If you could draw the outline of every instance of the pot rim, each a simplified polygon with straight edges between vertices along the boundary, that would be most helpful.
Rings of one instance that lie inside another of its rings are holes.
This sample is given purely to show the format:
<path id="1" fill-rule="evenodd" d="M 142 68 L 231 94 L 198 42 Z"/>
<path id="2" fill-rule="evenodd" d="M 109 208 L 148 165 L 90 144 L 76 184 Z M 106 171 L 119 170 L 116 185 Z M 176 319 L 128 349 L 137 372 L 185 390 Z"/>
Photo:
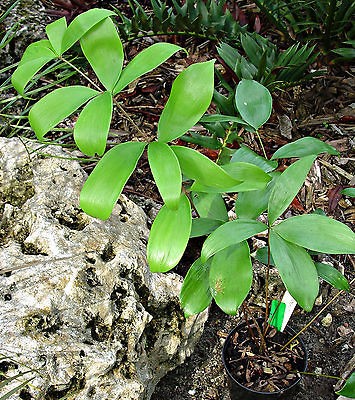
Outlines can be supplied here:
<path id="1" fill-rule="evenodd" d="M 298 378 L 293 384 L 280 390 L 273 392 L 268 392 L 256 391 L 243 385 L 243 384 L 237 381 L 230 371 L 225 358 L 226 351 L 229 344 L 231 340 L 232 335 L 242 326 L 246 325 L 245 321 L 242 321 L 230 331 L 228 335 L 225 340 L 222 350 L 222 360 L 224 368 L 228 375 L 231 380 L 243 389 L 253 394 L 262 395 L 274 395 L 276 396 L 282 394 L 295 386 L 300 382 L 302 378 L 302 373 Z M 308 362 L 308 352 L 306 347 L 302 339 L 298 336 L 298 340 L 304 352 L 304 370 L 299 372 L 304 372 L 307 370 Z M 287 325 L 284 332 L 289 333 L 293 336 L 296 334 L 295 330 Z M 258 317 L 257 320 L 261 320 Z"/>

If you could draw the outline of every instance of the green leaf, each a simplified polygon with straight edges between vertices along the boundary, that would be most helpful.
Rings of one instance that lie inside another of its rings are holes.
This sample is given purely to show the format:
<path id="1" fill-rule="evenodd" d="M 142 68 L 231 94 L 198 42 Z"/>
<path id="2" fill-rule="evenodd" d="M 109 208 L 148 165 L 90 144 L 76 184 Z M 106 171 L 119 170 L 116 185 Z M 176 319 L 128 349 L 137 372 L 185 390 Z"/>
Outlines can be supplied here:
<path id="1" fill-rule="evenodd" d="M 241 162 L 237 162 L 235 163 L 226 164 L 221 167 L 227 174 L 240 182 L 238 184 L 231 186 L 219 186 L 211 187 L 209 182 L 209 186 L 201 184 L 200 182 L 196 182 L 192 185 L 191 189 L 198 192 L 217 193 L 223 192 L 228 193 L 252 191 L 263 189 L 267 186 L 267 184 L 272 178 L 261 169 L 258 167 L 252 164 Z"/>
<path id="2" fill-rule="evenodd" d="M 186 317 L 199 313 L 206 309 L 209 305 L 211 303 L 212 297 L 209 284 L 209 276 L 210 260 L 203 264 L 199 258 L 191 266 L 184 280 L 180 294 L 180 301 Z"/>
<path id="3" fill-rule="evenodd" d="M 110 126 L 112 114 L 112 96 L 110 92 L 104 92 L 91 100 L 85 107 L 80 114 L 74 129 L 74 139 L 79 149 L 85 154 L 91 156 L 95 155 L 95 153 L 101 155 L 105 152 L 107 138 Z"/>
<path id="4" fill-rule="evenodd" d="M 182 171 L 188 178 L 193 179 L 201 183 L 201 184 L 219 188 L 222 187 L 231 187 L 241 182 L 228 175 L 222 168 L 208 158 L 197 151 L 187 147 L 181 146 L 171 146 L 171 148 L 177 156 Z"/>
<path id="5" fill-rule="evenodd" d="M 228 221 L 228 214 L 225 203 L 221 195 L 217 194 L 203 193 L 191 192 L 192 200 L 197 211 L 200 217 L 223 221 Z"/>
<path id="6" fill-rule="evenodd" d="M 305 137 L 290 143 L 286 144 L 277 150 L 272 157 L 272 159 L 285 158 L 289 158 L 298 157 L 296 158 L 304 157 L 310 155 L 318 155 L 322 153 L 327 153 L 333 155 L 339 155 L 339 153 L 333 146 L 329 145 L 318 139 L 311 137 Z"/>
<path id="7" fill-rule="evenodd" d="M 268 246 L 265 246 L 258 249 L 257 250 L 255 254 L 255 259 L 262 263 L 266 265 L 268 265 Z M 270 266 L 275 266 L 275 263 L 270 253 Z"/>
<path id="8" fill-rule="evenodd" d="M 314 262 L 317 269 L 318 275 L 320 277 L 328 283 L 334 287 L 340 290 L 350 291 L 350 286 L 348 281 L 341 272 L 332 266 L 328 264 L 318 262 Z"/>
<path id="9" fill-rule="evenodd" d="M 221 167 L 232 177 L 237 180 L 241 181 L 242 183 L 238 185 L 238 191 L 246 191 L 258 189 L 264 189 L 268 183 L 272 178 L 260 168 L 256 165 L 244 162 L 232 162 Z"/>
<path id="10" fill-rule="evenodd" d="M 53 50 L 51 45 L 48 40 L 42 40 L 29 45 L 26 49 L 18 66 L 12 75 L 11 81 L 15 89 L 23 96 L 25 87 L 28 83 L 39 70 L 48 62 L 56 58 L 57 57 Z"/>
<path id="11" fill-rule="evenodd" d="M 270 93 L 264 86 L 257 82 L 252 80 L 242 79 L 238 86 L 237 86 L 235 98 L 236 106 L 243 119 L 250 125 L 257 130 L 269 119 L 272 109 L 272 98 Z"/>
<path id="12" fill-rule="evenodd" d="M 346 397 L 351 398 L 355 398 L 355 373 L 354 371 L 346 381 L 344 386 L 343 387 L 340 391 L 336 392 L 336 394 Z"/>
<path id="13" fill-rule="evenodd" d="M 149 237 L 147 248 L 147 257 L 148 263 L 152 272 L 167 272 L 176 266 L 180 260 L 184 252 L 188 242 L 191 230 L 191 211 L 189 201 L 186 195 L 182 194 L 180 198 L 180 203 L 177 210 L 173 210 L 164 205 L 159 212 L 153 223 Z"/>
<path id="14" fill-rule="evenodd" d="M 169 142 L 179 137 L 198 122 L 209 106 L 211 102 L 214 86 L 214 60 L 206 62 L 193 64 L 178 75 L 173 84 L 168 101 L 160 117 L 158 125 L 158 140 L 162 142 Z"/>
<path id="15" fill-rule="evenodd" d="M 347 188 L 341 191 L 341 193 L 347 196 L 351 197 L 355 197 L 355 188 L 353 187 L 349 188 Z"/>
<path id="16" fill-rule="evenodd" d="M 167 207 L 175 210 L 179 207 L 181 193 L 182 181 L 180 166 L 177 158 L 171 148 L 165 143 L 153 142 L 148 145 L 148 159 L 153 176 L 163 200 Z"/>
<path id="17" fill-rule="evenodd" d="M 110 215 L 128 179 L 134 170 L 146 144 L 138 142 L 126 142 L 118 145 L 108 151 L 98 163 L 84 184 L 80 196 L 80 207 L 88 214 L 94 217 L 106 220 Z"/>
<path id="18" fill-rule="evenodd" d="M 123 47 L 113 22 L 110 18 L 106 18 L 98 23 L 82 36 L 80 43 L 84 54 L 100 81 L 108 91 L 112 91 L 121 73 L 124 58 Z"/>
<path id="19" fill-rule="evenodd" d="M 278 178 L 271 193 L 268 206 L 269 221 L 270 225 L 274 223 L 277 218 L 286 210 L 301 188 L 312 165 L 316 157 L 314 154 L 300 159 L 288 167 Z"/>
<path id="20" fill-rule="evenodd" d="M 29 119 L 31 126 L 39 140 L 42 140 L 45 134 L 49 131 L 65 118 L 69 116 L 88 100 L 96 96 L 99 92 L 90 88 L 82 86 L 70 86 L 57 89 L 51 92 L 39 100 L 31 109 L 29 113 Z"/>
<path id="21" fill-rule="evenodd" d="M 238 193 L 238 195 L 235 204 L 235 211 L 238 218 L 256 219 L 258 216 L 268 208 L 269 197 L 278 177 L 281 173 L 276 171 L 276 172 L 269 173 L 273 180 L 269 182 L 265 188 L 259 190 L 242 192 Z"/>
<path id="22" fill-rule="evenodd" d="M 338 48 L 340 49 L 335 49 L 331 51 L 347 59 L 351 60 L 355 59 L 355 49 L 353 48 Z"/>
<path id="23" fill-rule="evenodd" d="M 75 44 L 82 36 L 98 23 L 103 20 L 115 14 L 114 12 L 104 9 L 100 9 L 94 8 L 79 15 L 73 20 L 66 30 L 62 41 L 62 45 L 61 54 L 62 54 Z"/>
<path id="24" fill-rule="evenodd" d="M 330 218 L 315 214 L 307 214 L 289 218 L 283 221 L 273 229 L 286 240 L 308 249 L 327 254 L 355 254 L 355 234 L 348 226 L 340 222 Z"/>
<path id="25" fill-rule="evenodd" d="M 190 236 L 190 238 L 204 236 L 209 234 L 224 223 L 224 221 L 211 219 L 209 218 L 195 218 L 193 219 L 192 220 L 192 226 Z"/>
<path id="26" fill-rule="evenodd" d="M 218 252 L 230 246 L 241 242 L 263 231 L 267 230 L 267 226 L 264 224 L 258 221 L 242 219 L 237 219 L 224 224 L 213 232 L 204 242 L 201 253 L 201 260 L 204 262 Z"/>
<path id="27" fill-rule="evenodd" d="M 271 255 L 280 274 L 282 280 L 290 294 L 304 310 L 311 311 L 315 300 L 318 295 L 319 287 L 318 276 L 316 268 L 309 254 L 303 248 L 296 245 L 285 240 L 272 229 L 269 238 Z"/>
<path id="28" fill-rule="evenodd" d="M 67 25 L 65 17 L 63 17 L 51 23 L 46 26 L 46 33 L 53 48 L 58 56 L 62 55 L 61 54 L 62 41 L 66 30 L 67 29 Z"/>
<path id="29" fill-rule="evenodd" d="M 267 173 L 272 171 L 277 168 L 278 164 L 277 161 L 270 161 L 259 155 L 246 146 L 242 144 L 240 148 L 233 155 L 230 162 L 244 162 L 256 165 L 257 166 Z"/>
<path id="30" fill-rule="evenodd" d="M 238 123 L 243 125 L 247 125 L 247 123 L 242 119 L 234 116 L 218 114 L 205 114 L 200 120 L 200 122 L 208 123 L 215 122 L 233 122 Z"/>
<path id="31" fill-rule="evenodd" d="M 122 72 L 116 85 L 115 85 L 113 93 L 116 94 L 129 84 L 146 73 L 152 70 L 163 63 L 176 52 L 184 49 L 181 47 L 173 44 L 167 43 L 155 43 L 142 51 L 135 56 L 131 62 L 126 66 Z"/>
<path id="32" fill-rule="evenodd" d="M 249 247 L 246 241 L 240 243 L 229 247 L 215 254 L 212 259 L 209 279 L 212 295 L 218 306 L 226 313 L 230 315 L 236 315 L 238 309 L 248 294 L 250 290 L 252 282 L 252 265 L 250 257 Z"/>

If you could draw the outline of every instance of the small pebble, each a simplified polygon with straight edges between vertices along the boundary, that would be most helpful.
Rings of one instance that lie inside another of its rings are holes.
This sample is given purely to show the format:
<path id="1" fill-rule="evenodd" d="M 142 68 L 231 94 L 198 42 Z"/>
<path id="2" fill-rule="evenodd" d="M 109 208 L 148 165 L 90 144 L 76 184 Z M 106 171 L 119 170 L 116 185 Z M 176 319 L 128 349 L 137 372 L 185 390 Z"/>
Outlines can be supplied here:
<path id="1" fill-rule="evenodd" d="M 195 395 L 196 394 L 196 390 L 189 390 L 188 393 L 190 395 Z"/>
<path id="2" fill-rule="evenodd" d="M 332 323 L 332 316 L 329 312 L 321 321 L 321 324 L 325 327 L 329 327 Z"/>
<path id="3" fill-rule="evenodd" d="M 320 296 L 317 297 L 315 301 L 315 305 L 318 306 L 322 305 L 322 300 L 323 302 L 322 295 L 321 293 Z"/>
<path id="4" fill-rule="evenodd" d="M 322 368 L 321 367 L 317 367 L 314 369 L 314 373 L 318 375 L 321 374 L 322 374 Z"/>

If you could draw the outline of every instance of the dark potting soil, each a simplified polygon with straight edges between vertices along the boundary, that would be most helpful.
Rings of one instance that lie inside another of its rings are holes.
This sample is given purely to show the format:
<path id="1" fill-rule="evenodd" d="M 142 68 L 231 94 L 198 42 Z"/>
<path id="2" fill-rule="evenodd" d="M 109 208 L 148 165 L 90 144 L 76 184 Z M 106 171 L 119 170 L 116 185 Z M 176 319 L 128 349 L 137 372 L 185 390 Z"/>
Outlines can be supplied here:
<path id="1" fill-rule="evenodd" d="M 224 363 L 229 372 L 230 376 L 241 385 L 251 390 L 258 392 L 266 392 L 273 393 L 282 391 L 291 387 L 300 380 L 301 375 L 297 371 L 304 371 L 307 363 L 306 358 L 306 353 L 302 343 L 297 339 L 291 343 L 287 343 L 294 336 L 295 332 L 287 327 L 284 333 L 279 332 L 274 328 L 267 328 L 263 320 L 260 319 L 254 322 L 241 323 L 227 338 L 224 348 Z M 264 342 L 260 340 L 260 334 L 258 332 L 263 332 Z M 257 330 L 256 323 L 260 324 Z"/>

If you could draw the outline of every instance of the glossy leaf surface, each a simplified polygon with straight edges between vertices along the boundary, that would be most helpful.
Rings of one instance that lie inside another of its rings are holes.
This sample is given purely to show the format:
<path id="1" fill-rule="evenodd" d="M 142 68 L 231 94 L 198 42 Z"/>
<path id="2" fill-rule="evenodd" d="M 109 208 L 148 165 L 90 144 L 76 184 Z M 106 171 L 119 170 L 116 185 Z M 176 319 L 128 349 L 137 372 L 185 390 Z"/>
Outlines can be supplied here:
<path id="1" fill-rule="evenodd" d="M 177 157 L 182 171 L 188 178 L 196 180 L 202 184 L 217 187 L 217 188 L 234 186 L 240 182 L 227 174 L 223 169 L 208 158 L 197 151 L 187 147 L 179 146 L 171 146 L 172 151 L 173 150 Z"/>
<path id="2" fill-rule="evenodd" d="M 237 180 L 241 181 L 242 183 L 238 185 L 238 191 L 245 191 L 265 188 L 268 183 L 272 178 L 260 168 L 256 165 L 244 162 L 232 162 L 221 167 L 232 177 Z"/>
<path id="3" fill-rule="evenodd" d="M 230 315 L 235 315 L 238 309 L 246 297 L 250 290 L 252 282 L 252 265 L 250 257 L 249 247 L 246 241 L 240 243 L 229 247 L 215 254 L 212 259 L 209 278 L 212 295 L 218 306 L 226 313 Z"/>
<path id="4" fill-rule="evenodd" d="M 196 237 L 204 236 L 209 234 L 212 232 L 217 228 L 223 224 L 223 221 L 219 220 L 216 220 L 208 218 L 194 218 L 192 221 L 192 226 L 190 236 L 191 238 Z"/>
<path id="5" fill-rule="evenodd" d="M 240 182 L 238 184 L 231 186 L 219 186 L 211 187 L 211 185 L 204 185 L 199 182 L 195 182 L 192 186 L 191 189 L 195 191 L 209 193 L 220 193 L 224 192 L 226 193 L 243 192 L 254 191 L 264 189 L 272 178 L 261 169 L 258 167 L 252 164 L 241 162 L 236 162 L 234 163 L 226 164 L 221 167 L 228 175 Z"/>
<path id="6" fill-rule="evenodd" d="M 255 259 L 262 263 L 266 265 L 268 265 L 268 257 L 269 259 L 268 252 L 268 246 L 265 246 L 258 249 L 257 250 L 255 254 Z M 270 266 L 275 266 L 275 264 L 271 254 L 270 255 Z"/>
<path id="7" fill-rule="evenodd" d="M 122 68 L 124 56 L 123 51 L 123 47 L 114 24 L 110 18 L 105 18 L 89 30 L 80 40 L 81 47 L 85 56 L 101 82 L 108 91 L 112 91 L 120 75 Z"/>
<path id="8" fill-rule="evenodd" d="M 153 176 L 163 200 L 167 207 L 176 210 L 180 202 L 182 182 L 181 172 L 178 160 L 174 153 L 166 143 L 153 142 L 148 145 L 148 159 Z"/>
<path id="9" fill-rule="evenodd" d="M 68 27 L 63 37 L 62 44 L 61 53 L 63 53 L 71 47 L 87 32 L 94 26 L 101 21 L 109 17 L 115 15 L 115 13 L 111 11 L 104 9 L 100 9 L 94 8 L 83 13 L 77 16 L 71 23 Z"/>
<path id="10" fill-rule="evenodd" d="M 283 221 L 273 229 L 286 240 L 311 250 L 323 253 L 332 254 L 355 254 L 355 233 L 346 225 L 331 218 L 316 214 L 307 214 L 288 218 Z"/>
<path id="11" fill-rule="evenodd" d="M 314 154 L 300 159 L 287 168 L 278 178 L 270 195 L 268 207 L 269 223 L 273 224 L 278 217 L 286 210 L 301 188 L 312 165 L 316 157 Z"/>
<path id="12" fill-rule="evenodd" d="M 199 193 L 195 192 L 191 192 L 192 200 L 198 213 L 200 217 L 223 221 L 228 221 L 228 215 L 225 203 L 221 195 L 219 194 Z"/>
<path id="13" fill-rule="evenodd" d="M 294 142 L 286 144 L 277 150 L 272 157 L 272 159 L 285 158 L 292 158 L 294 157 L 298 158 L 303 157 L 310 155 L 318 155 L 322 153 L 327 153 L 333 155 L 339 155 L 339 153 L 333 146 L 329 145 L 318 139 L 311 137 L 304 137 Z"/>
<path id="14" fill-rule="evenodd" d="M 234 153 L 231 159 L 231 162 L 244 162 L 256 165 L 257 166 L 267 173 L 273 171 L 278 165 L 277 161 L 270 161 L 259 155 L 252 150 L 246 146 L 242 144 L 238 150 Z"/>
<path id="15" fill-rule="evenodd" d="M 205 112 L 211 103 L 214 87 L 214 60 L 206 62 L 193 64 L 178 75 L 173 84 L 168 101 L 160 117 L 158 125 L 158 140 L 162 142 L 169 142 L 179 137 L 196 124 Z"/>
<path id="16" fill-rule="evenodd" d="M 210 123 L 213 122 L 233 122 L 238 123 L 243 125 L 247 125 L 247 123 L 242 119 L 238 117 L 220 114 L 206 114 L 208 115 L 204 115 L 200 120 L 200 122 Z"/>
<path id="17" fill-rule="evenodd" d="M 263 85 L 253 80 L 243 79 L 237 86 L 235 97 L 236 106 L 243 119 L 250 125 L 257 130 L 259 128 L 269 119 L 272 109 L 272 98 L 270 93 Z"/>
<path id="18" fill-rule="evenodd" d="M 31 109 L 29 113 L 29 120 L 32 128 L 36 134 L 38 139 L 42 140 L 45 134 L 48 132 L 64 119 L 70 115 L 86 102 L 97 95 L 99 92 L 90 88 L 82 86 L 69 86 L 54 90 L 39 100 Z"/>
<path id="19" fill-rule="evenodd" d="M 164 205 L 160 210 L 153 223 L 149 237 L 147 249 L 147 257 L 149 266 L 152 272 L 166 272 L 175 267 L 183 255 L 189 239 L 191 230 L 191 213 L 190 204 L 188 198 L 183 194 L 180 198 L 180 202 L 177 210 L 173 210 Z"/>
<path id="20" fill-rule="evenodd" d="M 46 26 L 46 33 L 53 48 L 57 54 L 57 55 L 61 55 L 61 50 L 62 42 L 65 32 L 67 28 L 67 25 L 65 17 L 63 17 L 51 23 Z"/>
<path id="21" fill-rule="evenodd" d="M 118 93 L 124 88 L 132 82 L 146 73 L 152 70 L 163 63 L 176 52 L 183 49 L 179 46 L 173 44 L 167 43 L 155 43 L 137 54 L 129 63 L 124 69 L 121 74 L 117 83 L 114 88 L 114 94 Z"/>
<path id="22" fill-rule="evenodd" d="M 315 262 L 315 265 L 317 269 L 318 275 L 320 277 L 328 283 L 334 287 L 340 290 L 350 291 L 350 286 L 348 281 L 340 271 L 339 271 L 334 267 L 330 265 L 325 263 Z"/>
<path id="23" fill-rule="evenodd" d="M 40 69 L 47 63 L 57 57 L 53 50 L 49 41 L 47 40 L 42 40 L 29 45 L 26 49 L 18 66 L 12 75 L 11 81 L 15 89 L 22 95 L 24 94 L 24 90 L 27 84 Z"/>
<path id="24" fill-rule="evenodd" d="M 270 233 L 270 250 L 274 261 L 283 282 L 291 295 L 304 310 L 311 311 L 315 300 L 318 295 L 319 288 L 318 275 L 316 268 L 310 256 L 305 249 L 285 240 L 272 229 Z"/>
<path id="25" fill-rule="evenodd" d="M 352 373 L 348 379 L 346 381 L 343 387 L 340 391 L 336 392 L 339 395 L 349 398 L 355 398 L 355 372 L 352 372 Z"/>
<path id="26" fill-rule="evenodd" d="M 145 143 L 135 142 L 127 142 L 118 145 L 108 151 L 98 163 L 84 184 L 80 196 L 80 207 L 88 214 L 94 217 L 106 220 L 110 215 L 128 179 L 134 170 L 138 161 L 144 150 Z"/>
<path id="27" fill-rule="evenodd" d="M 105 152 L 107 138 L 110 126 L 112 114 L 112 95 L 108 92 L 104 92 L 91 100 L 85 107 L 80 114 L 74 128 L 74 139 L 79 149 L 85 154 L 91 156 L 95 155 L 95 153 L 101 155 Z"/>
<path id="28" fill-rule="evenodd" d="M 235 202 L 235 211 L 239 219 L 240 218 L 255 219 L 263 212 L 268 208 L 269 197 L 278 177 L 282 173 L 278 172 L 273 172 L 269 174 L 272 178 L 272 181 L 269 182 L 265 188 L 258 190 L 241 192 L 239 193 Z"/>
<path id="29" fill-rule="evenodd" d="M 354 198 L 355 196 L 355 187 L 350 187 L 348 188 L 347 188 L 341 191 L 341 193 L 347 196 L 352 197 Z"/>
<path id="30" fill-rule="evenodd" d="M 184 280 L 180 294 L 180 301 L 186 317 L 199 313 L 206 309 L 209 305 L 211 303 L 212 297 L 209 284 L 209 276 L 210 260 L 203 264 L 199 258 L 191 266 Z"/>
<path id="31" fill-rule="evenodd" d="M 203 263 L 209 258 L 218 252 L 230 246 L 241 242 L 267 229 L 266 225 L 258 221 L 241 219 L 237 219 L 226 223 L 214 231 L 204 242 L 201 253 L 201 259 Z"/>

